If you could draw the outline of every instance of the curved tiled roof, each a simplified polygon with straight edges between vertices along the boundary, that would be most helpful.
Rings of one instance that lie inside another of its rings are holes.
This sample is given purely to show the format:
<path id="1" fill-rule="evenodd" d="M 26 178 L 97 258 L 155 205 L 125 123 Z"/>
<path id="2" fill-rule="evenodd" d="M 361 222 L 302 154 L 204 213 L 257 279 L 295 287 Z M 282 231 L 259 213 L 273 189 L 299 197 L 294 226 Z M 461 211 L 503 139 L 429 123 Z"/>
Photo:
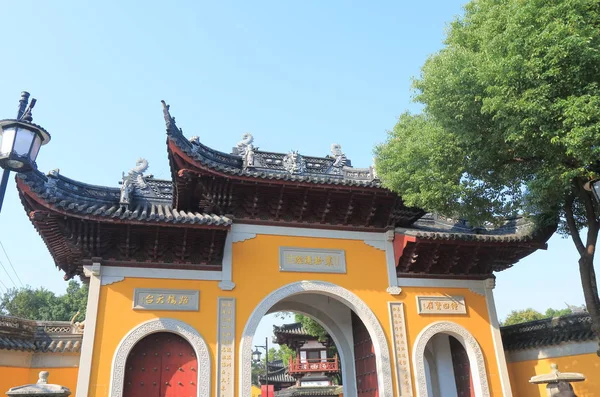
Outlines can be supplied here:
<path id="1" fill-rule="evenodd" d="M 417 237 L 422 240 L 441 240 L 450 241 L 454 240 L 488 242 L 503 242 L 507 243 L 516 242 L 526 242 L 530 241 L 535 242 L 545 242 L 554 232 L 556 228 L 552 227 L 544 229 L 538 229 L 532 219 L 521 217 L 506 219 L 502 225 L 487 225 L 483 227 L 475 227 L 469 224 L 466 220 L 454 219 L 445 217 L 435 214 L 428 213 L 415 222 L 410 229 L 396 229 L 407 235 Z"/>
<path id="2" fill-rule="evenodd" d="M 275 335 L 280 334 L 307 336 L 312 337 L 308 332 L 302 325 L 303 324 L 299 322 L 295 322 L 297 323 L 284 324 L 280 326 L 273 325 L 273 332 Z"/>
<path id="3" fill-rule="evenodd" d="M 282 390 L 277 393 L 277 397 L 289 397 L 312 396 L 339 396 L 343 391 L 343 386 L 299 386 L 292 386 L 292 387 Z"/>
<path id="4" fill-rule="evenodd" d="M 65 177 L 54 171 L 46 175 L 36 171 L 17 174 L 22 188 L 26 187 L 40 200 L 50 207 L 79 217 L 143 222 L 155 222 L 173 224 L 190 224 L 220 226 L 227 227 L 233 222 L 226 216 L 193 212 L 179 211 L 172 207 L 172 195 L 173 187 L 170 181 L 158 180 L 148 177 L 143 177 L 147 187 L 143 190 L 135 190 L 129 207 L 120 204 L 121 189 L 85 184 Z"/>
<path id="5" fill-rule="evenodd" d="M 83 334 L 81 329 L 69 322 L 63 321 L 36 321 L 23 319 L 14 317 L 0 316 L 0 350 L 13 350 L 40 353 L 76 353 L 80 352 Z"/>
<path id="6" fill-rule="evenodd" d="M 253 151 L 256 163 L 251 166 L 245 165 L 242 156 L 238 154 L 229 154 L 218 151 L 200 143 L 198 139 L 194 137 L 191 141 L 184 137 L 181 129 L 177 128 L 174 118 L 170 115 L 168 106 L 163 101 L 164 113 L 168 138 L 174 146 L 194 161 L 207 168 L 223 174 L 262 179 L 288 181 L 327 185 L 354 186 L 372 188 L 382 188 L 381 184 L 372 167 L 366 168 L 354 168 L 349 165 L 350 161 L 344 158 L 345 166 L 333 166 L 337 159 L 333 156 L 319 157 L 298 155 L 303 165 L 302 171 L 292 172 L 286 170 L 285 165 L 287 154 L 261 151 L 256 147 Z"/>
<path id="7" fill-rule="evenodd" d="M 520 350 L 555 345 L 565 342 L 581 342 L 593 340 L 597 338 L 591 328 L 592 322 L 590 315 L 587 313 L 578 313 L 560 317 L 543 319 L 502 327 L 501 331 L 503 344 L 506 351 Z"/>
<path id="8" fill-rule="evenodd" d="M 287 368 L 283 367 L 278 367 L 273 371 L 271 371 L 272 365 L 274 363 L 269 363 L 270 370 L 268 375 L 268 379 L 269 383 L 295 383 L 296 379 L 287 373 Z M 264 383 L 265 379 L 264 373 L 263 375 L 259 375 L 259 382 Z"/>

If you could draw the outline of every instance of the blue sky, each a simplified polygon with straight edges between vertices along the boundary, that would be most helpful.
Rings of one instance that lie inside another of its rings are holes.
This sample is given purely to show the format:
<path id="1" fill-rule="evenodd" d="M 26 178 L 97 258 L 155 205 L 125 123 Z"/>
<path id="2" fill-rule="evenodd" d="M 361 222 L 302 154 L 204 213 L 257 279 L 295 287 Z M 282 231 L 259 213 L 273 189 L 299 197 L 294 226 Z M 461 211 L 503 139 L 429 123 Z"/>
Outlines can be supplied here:
<path id="1" fill-rule="evenodd" d="M 428 55 L 440 49 L 447 23 L 460 13 L 463 1 L 446 0 L 411 2 L 405 1 L 273 1 L 179 2 L 175 5 L 154 1 L 135 2 L 107 1 L 93 3 L 74 1 L 48 2 L 4 2 L 0 45 L 4 58 L 0 65 L 0 118 L 14 118 L 20 91 L 27 90 L 38 100 L 33 119 L 52 133 L 52 141 L 39 152 L 38 167 L 45 172 L 58 167 L 68 177 L 94 184 L 117 186 L 121 173 L 133 167 L 138 156 L 150 160 L 149 172 L 162 179 L 169 176 L 160 99 L 166 100 L 186 136 L 198 135 L 206 145 L 228 152 L 244 132 L 254 133 L 256 145 L 264 150 L 285 152 L 292 149 L 312 155 L 327 155 L 331 143 L 338 142 L 356 167 L 370 166 L 373 146 L 383 141 L 399 115 L 406 110 L 418 110 L 411 100 L 410 84 Z M 499 315 L 503 318 L 510 310 L 531 307 L 538 309 L 584 303 L 572 241 L 554 236 L 547 251 L 534 254 L 498 276 L 496 298 Z M 0 219 L 0 237 L 23 283 L 63 292 L 66 286 L 45 247 L 25 215 L 11 180 Z M 0 280 L 9 286 L 13 285 L 0 268 Z M 263 341 L 271 322 L 256 335 Z M 1 251 L 1 262 L 10 269 Z"/>

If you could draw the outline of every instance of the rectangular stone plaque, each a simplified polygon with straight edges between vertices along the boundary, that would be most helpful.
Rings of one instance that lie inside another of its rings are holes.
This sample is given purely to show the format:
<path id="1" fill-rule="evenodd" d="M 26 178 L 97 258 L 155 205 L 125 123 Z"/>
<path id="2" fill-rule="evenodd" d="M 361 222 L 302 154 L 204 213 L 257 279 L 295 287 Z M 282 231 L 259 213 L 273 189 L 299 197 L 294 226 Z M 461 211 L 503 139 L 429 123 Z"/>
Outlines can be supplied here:
<path id="1" fill-rule="evenodd" d="M 234 397 L 234 379 L 235 337 L 235 298 L 218 297 L 218 319 L 217 342 L 218 346 L 217 357 L 218 368 L 217 373 L 217 397 Z"/>
<path id="2" fill-rule="evenodd" d="M 465 301 L 463 296 L 417 296 L 417 306 L 419 314 L 467 314 Z"/>
<path id="3" fill-rule="evenodd" d="M 280 271 L 301 272 L 330 273 L 346 273 L 346 269 L 345 254 L 344 250 L 320 249 L 285 247 L 280 247 Z"/>
<path id="4" fill-rule="evenodd" d="M 135 288 L 134 295 L 133 310 L 159 310 L 182 311 L 199 311 L 199 291 L 195 290 L 152 289 Z"/>
<path id="5" fill-rule="evenodd" d="M 403 303 L 399 302 L 388 302 L 389 306 L 389 310 L 390 322 L 392 329 L 394 356 L 396 371 L 396 382 L 398 386 L 398 392 L 399 396 L 412 396 L 412 387 L 407 339 L 406 336 L 406 327 L 403 307 Z"/>

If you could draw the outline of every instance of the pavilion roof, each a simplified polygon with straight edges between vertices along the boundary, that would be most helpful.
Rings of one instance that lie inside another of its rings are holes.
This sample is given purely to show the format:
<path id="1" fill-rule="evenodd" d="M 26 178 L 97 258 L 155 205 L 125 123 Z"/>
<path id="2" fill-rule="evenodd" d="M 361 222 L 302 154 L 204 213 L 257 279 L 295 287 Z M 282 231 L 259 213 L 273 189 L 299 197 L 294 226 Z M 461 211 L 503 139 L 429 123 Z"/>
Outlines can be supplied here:
<path id="1" fill-rule="evenodd" d="M 174 264 L 184 266 L 198 265 L 213 269 L 220 259 L 226 232 L 233 222 L 241 223 L 323 228 L 359 231 L 387 231 L 391 229 L 410 238 L 397 262 L 398 274 L 470 276 L 487 277 L 494 271 L 503 270 L 538 249 L 543 248 L 554 229 L 537 230 L 534 224 L 524 219 L 510 219 L 500 226 L 473 227 L 462 221 L 426 214 L 422 209 L 406 207 L 401 197 L 382 186 L 373 167 L 354 169 L 338 145 L 332 145 L 330 154 L 323 157 L 302 155 L 296 152 L 282 153 L 262 151 L 253 145 L 253 137 L 247 133 L 229 154 L 204 146 L 197 137 L 185 138 L 163 101 L 172 180 L 160 180 L 145 174 L 148 162 L 140 158 L 133 169 L 123 174 L 120 187 L 95 186 L 70 179 L 55 170 L 46 175 L 36 171 L 17 174 L 17 185 L 25 210 L 48 246 L 58 266 L 66 271 L 66 279 L 82 273 L 82 262 L 94 258 L 103 258 L 117 265 L 152 262 L 159 267 Z M 168 241 L 182 241 L 187 238 L 191 242 L 174 246 Z M 440 268 L 441 262 L 450 264 L 453 268 Z M 160 231 L 149 226 L 161 226 Z"/>
<path id="2" fill-rule="evenodd" d="M 284 324 L 280 326 L 273 325 L 273 331 L 274 335 L 282 334 L 289 335 L 294 335 L 303 336 L 309 338 L 313 338 L 303 326 L 301 322 L 296 322 L 294 323 Z"/>
<path id="3" fill-rule="evenodd" d="M 276 397 L 289 397 L 312 396 L 316 397 L 327 396 L 338 396 L 342 394 L 343 390 L 343 386 L 293 386 L 277 392 Z"/>
<path id="4" fill-rule="evenodd" d="M 277 383 L 295 383 L 296 379 L 287 373 L 287 369 L 281 360 L 276 360 L 269 363 L 269 373 L 268 380 L 270 384 Z M 265 377 L 262 373 L 259 377 L 259 381 L 261 384 L 265 382 Z"/>

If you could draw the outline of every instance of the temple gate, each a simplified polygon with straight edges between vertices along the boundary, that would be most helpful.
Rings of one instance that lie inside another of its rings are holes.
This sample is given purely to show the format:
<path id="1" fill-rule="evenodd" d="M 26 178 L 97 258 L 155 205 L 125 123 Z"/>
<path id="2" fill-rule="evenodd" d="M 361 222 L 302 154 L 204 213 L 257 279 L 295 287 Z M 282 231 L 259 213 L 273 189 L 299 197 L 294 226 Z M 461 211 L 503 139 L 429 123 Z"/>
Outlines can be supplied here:
<path id="1" fill-rule="evenodd" d="M 330 154 L 321 157 L 261 151 L 247 133 L 229 154 L 209 148 L 197 137 L 185 138 L 163 101 L 171 179 L 161 180 L 147 174 L 148 162 L 142 158 L 120 181 L 121 187 L 103 187 L 71 180 L 55 170 L 45 175 L 38 170 L 17 174 L 17 187 L 25 210 L 67 280 L 76 276 L 89 283 L 90 291 L 76 392 L 77 396 L 104 396 L 167 395 L 180 387 L 188 395 L 223 397 L 250 397 L 252 337 L 261 318 L 269 312 L 292 309 L 314 317 L 326 328 L 339 349 L 344 378 L 344 395 L 367 397 L 469 395 L 479 397 L 512 395 L 493 299 L 494 272 L 505 270 L 544 245 L 554 230 L 540 230 L 525 219 L 510 219 L 500 227 L 474 228 L 460 220 L 449 219 L 406 206 L 400 197 L 382 186 L 373 167 L 354 168 L 339 145 L 332 145 Z M 432 357 L 428 347 L 440 335 L 451 335 L 463 350 L 448 345 L 447 356 Z M 435 365 L 450 367 L 449 392 L 431 387 Z"/>

